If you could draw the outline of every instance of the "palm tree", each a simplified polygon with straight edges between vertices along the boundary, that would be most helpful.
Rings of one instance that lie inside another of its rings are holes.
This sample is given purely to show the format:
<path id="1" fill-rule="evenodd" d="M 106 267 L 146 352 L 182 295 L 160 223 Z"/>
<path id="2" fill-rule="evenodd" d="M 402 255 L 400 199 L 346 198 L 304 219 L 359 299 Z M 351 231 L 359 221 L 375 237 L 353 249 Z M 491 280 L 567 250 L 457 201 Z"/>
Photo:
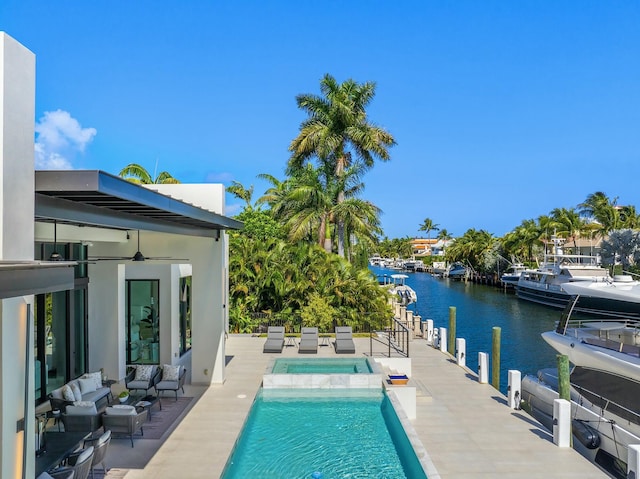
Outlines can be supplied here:
<path id="1" fill-rule="evenodd" d="M 375 83 L 371 82 L 360 84 L 351 79 L 339 84 L 331 75 L 326 74 L 320 82 L 321 96 L 310 94 L 301 94 L 296 97 L 297 106 L 310 116 L 301 123 L 299 135 L 291 142 L 289 149 L 292 153 L 288 166 L 288 172 L 292 173 L 301 167 L 306 162 L 315 157 L 319 163 L 330 166 L 337 181 L 341 179 L 347 169 L 353 162 L 353 154 L 365 169 L 372 167 L 375 159 L 386 161 L 390 159 L 388 148 L 396 144 L 393 136 L 382 128 L 370 123 L 365 110 L 375 95 Z M 338 237 L 338 254 L 344 257 L 344 223 L 339 219 L 337 223 Z M 337 203 L 342 203 L 345 199 L 345 191 L 338 191 Z"/>
<path id="2" fill-rule="evenodd" d="M 573 240 L 574 248 L 577 248 L 577 237 L 579 237 L 585 229 L 585 224 L 583 220 L 575 209 L 555 208 L 551 213 L 557 232 L 559 235 Z"/>
<path id="3" fill-rule="evenodd" d="M 439 230 L 439 226 L 438 224 L 434 224 L 432 220 L 429 218 L 425 218 L 422 224 L 419 228 L 419 231 L 424 231 L 428 234 L 428 239 L 430 239 L 430 232 L 433 231 L 437 231 Z"/>
<path id="4" fill-rule="evenodd" d="M 606 236 L 610 231 L 622 228 L 622 222 L 620 216 L 620 210 L 617 205 L 617 198 L 610 199 L 604 192 L 595 192 L 587 197 L 585 201 L 579 205 L 579 212 L 589 219 L 594 220 L 601 226 L 598 232 L 602 237 Z"/>
<path id="5" fill-rule="evenodd" d="M 227 192 L 233 195 L 237 198 L 245 201 L 246 205 L 246 209 L 252 209 L 252 199 L 254 190 L 254 186 L 252 184 L 249 188 L 245 188 L 241 183 L 236 181 L 232 181 L 232 185 L 228 186 L 226 189 Z"/>
<path id="6" fill-rule="evenodd" d="M 177 184 L 181 182 L 166 171 L 161 171 L 154 179 L 152 176 L 145 168 L 138 164 L 132 163 L 121 169 L 118 175 L 130 182 L 138 184 Z"/>
<path id="7" fill-rule="evenodd" d="M 453 236 L 445 229 L 444 228 L 438 231 L 437 239 L 444 241 L 446 241 L 452 239 Z"/>

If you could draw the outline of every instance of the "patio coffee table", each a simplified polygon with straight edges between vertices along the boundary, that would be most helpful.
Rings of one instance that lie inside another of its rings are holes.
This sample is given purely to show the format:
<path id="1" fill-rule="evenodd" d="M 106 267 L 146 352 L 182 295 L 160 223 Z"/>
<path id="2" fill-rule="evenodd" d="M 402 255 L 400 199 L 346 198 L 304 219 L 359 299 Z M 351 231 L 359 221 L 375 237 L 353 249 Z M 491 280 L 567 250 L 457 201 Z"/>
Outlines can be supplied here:
<path id="1" fill-rule="evenodd" d="M 160 411 L 162 409 L 161 402 L 159 396 L 148 395 L 146 396 L 134 396 L 130 395 L 128 400 L 123 404 L 134 406 L 138 412 L 142 412 L 142 410 L 148 410 L 149 420 L 151 420 L 152 416 L 152 407 L 158 403 Z"/>

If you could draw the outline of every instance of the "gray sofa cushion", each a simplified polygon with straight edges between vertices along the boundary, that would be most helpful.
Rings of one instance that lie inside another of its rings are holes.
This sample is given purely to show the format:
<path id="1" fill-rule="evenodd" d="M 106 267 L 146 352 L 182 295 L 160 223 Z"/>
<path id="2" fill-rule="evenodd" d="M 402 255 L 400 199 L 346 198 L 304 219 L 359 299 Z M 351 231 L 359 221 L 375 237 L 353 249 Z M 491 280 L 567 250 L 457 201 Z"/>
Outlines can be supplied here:
<path id="1" fill-rule="evenodd" d="M 131 390 L 132 389 L 140 389 L 145 390 L 149 388 L 149 381 L 147 380 L 134 380 L 127 383 L 127 388 Z"/>
<path id="2" fill-rule="evenodd" d="M 89 401 L 96 402 L 101 399 L 107 396 L 110 392 L 110 388 L 106 387 L 101 387 L 95 391 L 89 392 L 82 395 L 82 401 Z"/>

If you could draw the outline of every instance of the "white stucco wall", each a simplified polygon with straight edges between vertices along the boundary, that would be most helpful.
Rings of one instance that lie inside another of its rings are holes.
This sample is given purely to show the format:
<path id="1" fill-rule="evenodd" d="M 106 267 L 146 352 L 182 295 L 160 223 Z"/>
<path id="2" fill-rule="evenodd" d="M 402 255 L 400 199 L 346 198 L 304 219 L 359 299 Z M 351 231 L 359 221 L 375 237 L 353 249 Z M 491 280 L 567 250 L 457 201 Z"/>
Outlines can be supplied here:
<path id="1" fill-rule="evenodd" d="M 227 251 L 225 234 L 218 239 L 175 235 L 141 231 L 140 248 L 145 257 L 169 257 L 175 259 L 164 261 L 124 262 L 126 279 L 160 279 L 160 335 L 159 364 L 182 364 L 189 369 L 192 382 L 200 384 L 222 383 L 224 379 L 224 337 L 227 320 L 226 303 L 228 285 L 226 278 Z M 89 287 L 90 363 L 92 369 L 103 367 L 110 376 L 122 379 L 125 374 L 125 339 L 126 323 L 124 299 L 125 293 L 124 276 L 121 283 L 116 286 L 110 278 L 114 275 L 107 265 L 117 264 L 110 261 L 100 261 L 95 264 L 89 264 L 89 273 L 91 280 Z M 179 354 L 179 277 L 192 275 L 192 351 L 181 358 Z M 137 233 L 132 231 L 128 244 L 94 242 L 89 249 L 90 255 L 133 256 L 137 248 Z M 116 319 L 112 313 L 104 314 L 104 309 L 120 301 L 124 304 Z M 95 324 L 102 316 L 118 323 L 118 328 Z M 116 356 L 109 352 L 116 348 L 119 352 L 116 366 Z"/>
<path id="2" fill-rule="evenodd" d="M 187 184 L 161 184 L 145 185 L 147 188 L 152 189 L 161 193 L 192 204 L 196 206 L 218 214 L 224 214 L 225 204 L 225 190 L 224 185 L 208 183 L 204 184 L 198 184 L 191 183 Z"/>
<path id="3" fill-rule="evenodd" d="M 105 372 L 110 378 L 119 379 L 125 377 L 125 370 L 124 366 L 126 357 L 125 346 L 125 326 L 124 322 L 125 308 L 125 297 L 124 293 L 125 277 L 125 265 L 116 262 L 106 261 L 89 265 L 90 283 L 88 289 L 88 355 L 89 371 L 96 371 L 103 367 Z"/>
<path id="4" fill-rule="evenodd" d="M 0 32 L 0 241 L 0 260 L 22 260 L 33 259 L 34 171 L 35 67 L 35 55 L 4 33 Z M 27 444 L 27 477 L 34 477 L 34 395 L 33 356 L 27 369 L 25 365 L 25 353 L 27 304 L 33 304 L 33 296 L 0 300 L 0 431 L 1 452 L 0 457 L 0 478 L 20 477 L 22 472 L 23 432 L 16 432 L 17 420 L 26 418 Z M 24 409 L 24 381 L 29 381 L 29 396 Z M 33 338 L 33 326 L 29 331 Z"/>

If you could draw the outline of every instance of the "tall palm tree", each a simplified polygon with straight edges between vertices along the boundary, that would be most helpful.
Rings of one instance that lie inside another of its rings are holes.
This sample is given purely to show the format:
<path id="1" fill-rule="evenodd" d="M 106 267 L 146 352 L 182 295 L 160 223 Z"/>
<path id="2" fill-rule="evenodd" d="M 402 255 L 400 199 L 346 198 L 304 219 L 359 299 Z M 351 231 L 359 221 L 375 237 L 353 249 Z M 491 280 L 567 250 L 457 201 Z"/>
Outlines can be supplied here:
<path id="1" fill-rule="evenodd" d="M 423 222 L 419 227 L 419 231 L 424 231 L 428 234 L 428 239 L 430 239 L 430 232 L 433 231 L 438 231 L 439 229 L 439 225 L 434 223 L 431 218 L 425 218 Z"/>
<path id="2" fill-rule="evenodd" d="M 277 217 L 284 221 L 290 240 L 296 241 L 313 236 L 313 230 L 317 231 L 317 243 L 327 251 L 331 252 L 332 248 L 330 227 L 331 211 L 334 205 L 335 191 L 332 187 L 330 180 L 322 170 L 314 168 L 313 165 L 308 165 L 297 171 L 292 180 L 292 185 L 286 196 L 282 198 L 282 203 L 273 207 L 277 213 Z"/>
<path id="3" fill-rule="evenodd" d="M 375 95 L 375 83 L 371 82 L 360 84 L 351 79 L 339 84 L 331 75 L 326 74 L 320 82 L 321 96 L 310 94 L 301 94 L 296 97 L 297 106 L 308 114 L 308 118 L 302 122 L 298 136 L 291 142 L 289 149 L 292 153 L 288 166 L 288 172 L 292 173 L 306 162 L 315 157 L 319 162 L 330 165 L 337 181 L 343 176 L 346 170 L 353 162 L 353 156 L 367 168 L 373 167 L 375 158 L 385 162 L 390 159 L 389 148 L 395 144 L 393 136 L 382 128 L 370 123 L 365 110 Z M 340 219 L 337 224 L 338 236 L 338 254 L 344 257 L 344 223 Z M 337 203 L 342 203 L 345 199 L 344 191 L 338 191 Z"/>
<path id="4" fill-rule="evenodd" d="M 121 170 L 118 175 L 130 182 L 138 184 L 177 184 L 181 182 L 175 178 L 169 173 L 165 171 L 160 172 L 155 178 L 143 167 L 140 165 L 132 162 Z"/>

